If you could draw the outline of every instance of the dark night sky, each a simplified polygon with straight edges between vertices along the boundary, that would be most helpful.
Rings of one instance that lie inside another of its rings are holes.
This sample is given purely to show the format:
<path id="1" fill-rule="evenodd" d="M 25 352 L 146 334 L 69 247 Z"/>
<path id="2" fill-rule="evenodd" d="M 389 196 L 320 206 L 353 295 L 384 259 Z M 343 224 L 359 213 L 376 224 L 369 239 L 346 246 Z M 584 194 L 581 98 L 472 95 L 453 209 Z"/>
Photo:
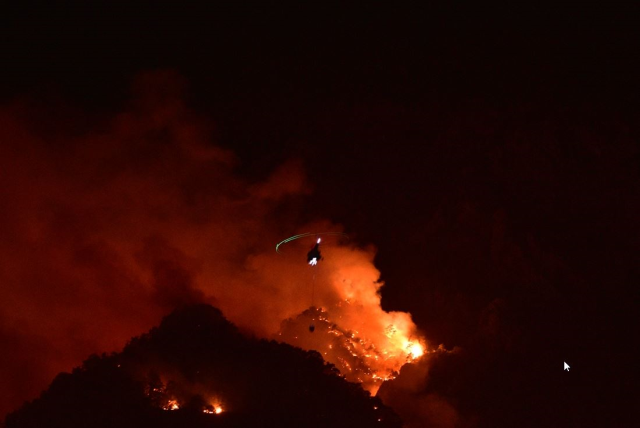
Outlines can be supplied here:
<path id="1" fill-rule="evenodd" d="M 594 397 L 623 396 L 622 379 L 630 368 L 636 337 L 630 332 L 637 295 L 640 192 L 638 130 L 639 63 L 638 15 L 632 11 L 535 11 L 509 15 L 484 12 L 420 13 L 409 11 L 264 11 L 86 10 L 46 10 L 10 13 L 3 17 L 0 98 L 5 104 L 25 97 L 36 111 L 47 112 L 37 121 L 40 132 L 69 132 L 97 126 L 103 116 L 120 110 L 130 97 L 130 83 L 140 71 L 174 69 L 185 80 L 188 106 L 211 122 L 215 143 L 236 152 L 239 175 L 261 180 L 288 158 L 302 159 L 314 192 L 299 209 L 303 218 L 328 218 L 341 224 L 363 244 L 373 243 L 378 249 L 376 264 L 388 286 L 382 291 L 384 309 L 409 311 L 430 342 L 473 349 L 494 301 L 508 302 L 498 324 L 522 346 L 506 357 L 520 371 L 543 372 L 571 360 L 573 372 L 541 377 L 541 381 L 580 397 L 567 403 L 577 409 Z M 512 376 L 507 369 L 498 376 Z"/>

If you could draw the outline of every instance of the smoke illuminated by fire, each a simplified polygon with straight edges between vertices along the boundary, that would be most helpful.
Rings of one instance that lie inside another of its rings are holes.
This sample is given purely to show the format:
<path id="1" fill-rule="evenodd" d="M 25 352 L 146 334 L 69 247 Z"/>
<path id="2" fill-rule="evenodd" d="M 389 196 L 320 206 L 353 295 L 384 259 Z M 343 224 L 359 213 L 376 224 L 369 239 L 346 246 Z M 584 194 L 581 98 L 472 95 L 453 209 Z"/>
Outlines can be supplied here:
<path id="1" fill-rule="evenodd" d="M 318 351 L 326 361 L 333 363 L 347 380 L 360 383 L 374 395 L 383 381 L 393 379 L 403 364 L 419 358 L 425 353 L 426 345 L 425 339 L 420 336 L 409 314 L 402 312 L 386 312 L 381 309 L 379 289 L 383 284 L 377 280 L 381 274 L 373 265 L 374 249 L 362 250 L 335 240 L 331 243 L 325 243 L 323 249 L 323 261 L 314 267 L 307 267 L 306 272 L 291 271 L 288 276 L 297 275 L 299 289 L 308 292 L 307 308 L 283 322 L 277 339 L 305 349 Z M 276 262 L 289 263 L 304 256 L 305 243 L 294 240 Z"/>
<path id="2" fill-rule="evenodd" d="M 380 305 L 380 274 L 373 264 L 375 249 L 354 244 L 342 245 L 323 239 L 323 259 L 315 266 L 307 265 L 305 243 L 292 242 L 284 255 L 275 253 L 272 246 L 294 230 L 340 230 L 339 226 L 327 221 L 309 222 L 283 207 L 300 206 L 310 193 L 301 162 L 289 161 L 261 180 L 250 181 L 234 173 L 235 155 L 212 144 L 206 121 L 196 118 L 182 102 L 180 80 L 169 72 L 142 76 L 136 83 L 130 109 L 112 118 L 98 131 L 64 137 L 35 134 L 19 114 L 10 108 L 0 109 L 0 172 L 0 195 L 6 203 L 2 214 L 0 256 L 0 345 L 14 351 L 2 360 L 3 380 L 0 393 L 14 397 L 0 408 L 2 413 L 37 395 L 58 372 L 70 370 L 90 354 L 120 350 L 129 338 L 148 330 L 176 306 L 205 301 L 219 307 L 230 321 L 262 338 L 271 338 L 279 332 L 284 320 L 310 317 L 302 312 L 313 306 L 325 309 L 317 314 L 318 329 L 311 335 L 306 319 L 297 339 L 290 334 L 296 323 L 285 323 L 280 340 L 307 349 L 316 349 L 349 379 L 360 382 L 372 392 L 382 380 L 392 378 L 402 365 L 425 352 L 426 347 L 408 313 L 383 311 Z M 29 373 L 29 381 L 14 373 Z"/>

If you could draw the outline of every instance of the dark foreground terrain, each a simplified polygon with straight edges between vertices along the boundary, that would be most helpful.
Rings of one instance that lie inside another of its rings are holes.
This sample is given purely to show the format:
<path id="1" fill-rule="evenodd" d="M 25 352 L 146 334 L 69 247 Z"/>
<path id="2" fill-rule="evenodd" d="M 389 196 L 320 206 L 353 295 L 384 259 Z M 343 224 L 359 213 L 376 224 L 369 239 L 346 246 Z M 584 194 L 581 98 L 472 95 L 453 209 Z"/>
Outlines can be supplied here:
<path id="1" fill-rule="evenodd" d="M 399 427 L 402 423 L 392 411 L 355 384 L 348 383 L 338 376 L 333 366 L 325 364 L 318 353 L 299 350 L 288 345 L 243 337 L 222 315 L 219 310 L 207 305 L 198 305 L 179 310 L 166 317 L 158 327 L 143 335 L 132 339 L 121 353 L 90 357 L 71 373 L 60 373 L 41 396 L 7 417 L 5 423 L 7 428 L 28 427 L 254 427 L 284 426 L 381 427 Z"/>

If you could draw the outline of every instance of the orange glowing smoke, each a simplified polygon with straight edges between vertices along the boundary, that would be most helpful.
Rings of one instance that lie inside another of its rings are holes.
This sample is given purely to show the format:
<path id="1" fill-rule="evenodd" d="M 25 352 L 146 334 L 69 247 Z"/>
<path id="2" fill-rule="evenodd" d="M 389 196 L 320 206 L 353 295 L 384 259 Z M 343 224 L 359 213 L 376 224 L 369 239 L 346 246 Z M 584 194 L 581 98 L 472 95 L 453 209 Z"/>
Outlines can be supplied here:
<path id="1" fill-rule="evenodd" d="M 323 248 L 324 260 L 316 267 L 305 266 L 306 271 L 293 270 L 289 275 L 298 275 L 299 289 L 308 292 L 312 287 L 314 303 L 323 309 L 312 307 L 290 318 L 282 324 L 277 339 L 305 349 L 318 351 L 326 361 L 333 363 L 347 380 L 360 383 L 374 395 L 383 381 L 393 379 L 403 364 L 419 358 L 425 353 L 426 341 L 419 334 L 409 314 L 402 312 L 385 312 L 380 305 L 380 289 L 383 284 L 377 280 L 381 274 L 373 265 L 374 249 L 370 248 L 363 250 L 355 247 L 336 245 Z M 303 250 L 302 245 L 294 245 L 287 252 L 291 257 Z M 309 332 L 310 325 L 314 325 L 314 333 Z"/>
<path id="2" fill-rule="evenodd" d="M 308 266 L 305 255 L 316 238 L 306 240 L 291 241 L 278 255 L 273 249 L 273 245 L 282 239 L 274 239 L 268 248 L 247 258 L 245 268 L 250 277 L 245 279 L 248 283 L 261 285 L 249 289 L 246 294 L 236 294 L 233 304 L 228 304 L 224 295 L 219 297 L 220 307 L 232 322 L 258 333 L 263 337 L 275 337 L 279 340 L 309 350 L 316 350 L 329 362 L 333 363 L 347 379 L 359 383 L 374 394 L 384 380 L 392 379 L 404 364 L 421 357 L 426 351 L 426 341 L 419 333 L 409 314 L 404 312 L 387 312 L 382 309 L 380 291 L 383 283 L 379 281 L 380 273 L 373 264 L 376 249 L 371 246 L 362 249 L 352 242 L 345 243 L 338 240 L 322 239 L 323 260 L 316 266 Z M 341 231 L 334 225 L 327 222 L 306 225 L 305 230 Z M 233 282 L 240 288 L 247 289 L 247 283 Z M 314 323 L 315 333 L 308 331 Z"/>
<path id="3" fill-rule="evenodd" d="M 13 350 L 0 361 L 0 395 L 11 397 L 0 404 L 0 415 L 36 395 L 61 371 L 69 371 L 90 354 L 120 350 L 130 337 L 147 331 L 176 306 L 204 302 L 214 304 L 234 325 L 267 339 L 278 333 L 282 322 L 301 313 L 311 306 L 311 285 L 315 282 L 315 306 L 325 308 L 331 322 L 363 363 L 352 361 L 353 355 L 338 355 L 353 368 L 362 367 L 365 378 L 387 379 L 409 359 L 418 357 L 423 343 L 408 313 L 381 310 L 379 274 L 373 263 L 375 249 L 333 245 L 322 238 L 324 258 L 312 272 L 305 259 L 308 243 L 293 243 L 284 255 L 276 254 L 272 246 L 296 230 L 338 230 L 339 226 L 329 223 L 308 224 L 290 207 L 313 202 L 301 162 L 293 160 L 275 169 L 269 177 L 253 182 L 236 174 L 234 154 L 211 143 L 208 118 L 198 118 L 181 102 L 181 80 L 170 73 L 155 73 L 138 78 L 129 110 L 103 121 L 99 130 L 66 136 L 33 133 L 31 127 L 36 118 L 25 121 L 12 108 L 0 108 L 0 159 L 2 208 L 0 254 L 0 348 Z M 287 338 L 288 343 L 324 352 L 328 341 L 318 344 Z"/>

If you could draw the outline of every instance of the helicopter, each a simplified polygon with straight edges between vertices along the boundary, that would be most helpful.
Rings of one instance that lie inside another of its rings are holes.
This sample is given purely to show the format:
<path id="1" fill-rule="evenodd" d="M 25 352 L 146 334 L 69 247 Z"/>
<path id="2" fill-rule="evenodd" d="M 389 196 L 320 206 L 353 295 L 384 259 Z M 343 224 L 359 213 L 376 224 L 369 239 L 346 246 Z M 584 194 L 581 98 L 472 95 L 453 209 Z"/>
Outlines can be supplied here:
<path id="1" fill-rule="evenodd" d="M 318 238 L 314 246 L 307 254 L 307 260 L 308 264 L 312 266 L 316 266 L 318 262 L 318 261 L 322 260 L 322 257 L 320 251 L 320 246 L 321 238 Z"/>
<path id="2" fill-rule="evenodd" d="M 302 238 L 307 238 L 315 235 L 317 239 L 313 247 L 307 252 L 307 262 L 309 266 L 314 267 L 318 266 L 318 262 L 323 259 L 320 250 L 321 238 L 317 235 L 330 235 L 344 237 L 349 237 L 345 234 L 340 232 L 308 233 L 306 233 L 295 235 L 282 241 L 276 245 L 276 252 L 280 254 L 280 247 L 284 244 Z M 309 324 L 309 330 L 312 334 L 315 330 L 315 324 Z M 314 272 L 312 291 L 315 287 L 315 274 Z M 313 300 L 313 293 L 312 298 L 311 306 L 314 307 Z"/>

